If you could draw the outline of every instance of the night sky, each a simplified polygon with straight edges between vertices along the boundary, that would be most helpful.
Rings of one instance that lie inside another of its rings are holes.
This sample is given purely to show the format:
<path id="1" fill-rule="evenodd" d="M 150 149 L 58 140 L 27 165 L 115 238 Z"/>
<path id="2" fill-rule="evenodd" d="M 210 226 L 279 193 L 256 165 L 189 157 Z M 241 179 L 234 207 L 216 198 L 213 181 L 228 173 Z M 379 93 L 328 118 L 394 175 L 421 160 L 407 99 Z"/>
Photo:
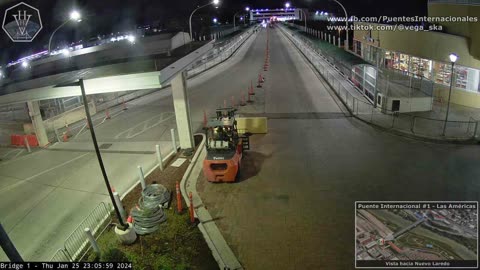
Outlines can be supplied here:
<path id="1" fill-rule="evenodd" d="M 188 17 L 191 11 L 198 5 L 206 3 L 210 0 L 59 0 L 24 0 L 24 2 L 39 9 L 42 17 L 43 27 L 41 32 L 35 39 L 33 43 L 13 43 L 2 29 L 0 33 L 0 65 L 13 58 L 43 50 L 46 46 L 50 33 L 66 19 L 70 10 L 74 7 L 81 11 L 84 20 L 77 25 L 69 23 L 55 35 L 55 39 L 73 41 L 97 36 L 99 34 L 106 34 L 131 29 L 140 24 L 150 24 L 159 25 L 163 28 L 187 29 Z M 373 16 L 386 15 L 390 16 L 427 15 L 427 0 L 405 0 L 401 1 L 383 0 L 340 0 L 350 15 L 361 16 Z M 231 22 L 233 14 L 247 6 L 254 8 L 270 8 L 283 7 L 285 1 L 277 0 L 223 0 L 218 10 L 211 7 L 203 9 L 197 14 L 207 18 L 216 17 L 222 22 Z M 323 10 L 339 14 L 343 14 L 341 9 L 335 2 L 327 0 L 298 0 L 290 2 L 293 7 L 306 7 L 312 10 Z M 21 1 L 0 0 L 0 15 L 3 21 L 4 10 Z"/>

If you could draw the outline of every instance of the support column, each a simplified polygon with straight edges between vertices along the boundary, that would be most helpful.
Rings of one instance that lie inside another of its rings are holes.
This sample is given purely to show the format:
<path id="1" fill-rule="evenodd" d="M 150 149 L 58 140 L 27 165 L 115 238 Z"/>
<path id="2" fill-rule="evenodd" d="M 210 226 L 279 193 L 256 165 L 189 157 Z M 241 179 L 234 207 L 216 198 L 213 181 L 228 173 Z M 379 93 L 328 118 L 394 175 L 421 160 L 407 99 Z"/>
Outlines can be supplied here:
<path id="1" fill-rule="evenodd" d="M 194 145 L 194 141 L 192 131 L 191 119 L 190 112 L 190 107 L 188 97 L 186 77 L 186 72 L 182 72 L 175 76 L 175 78 L 171 81 L 172 89 L 172 93 L 175 112 L 178 134 L 180 142 L 180 147 L 185 150 L 193 149 Z"/>
<path id="2" fill-rule="evenodd" d="M 39 146 L 45 146 L 49 143 L 47 135 L 41 114 L 39 105 L 39 101 L 28 101 L 27 104 L 29 109 L 29 113 L 36 136 L 39 143 Z"/>

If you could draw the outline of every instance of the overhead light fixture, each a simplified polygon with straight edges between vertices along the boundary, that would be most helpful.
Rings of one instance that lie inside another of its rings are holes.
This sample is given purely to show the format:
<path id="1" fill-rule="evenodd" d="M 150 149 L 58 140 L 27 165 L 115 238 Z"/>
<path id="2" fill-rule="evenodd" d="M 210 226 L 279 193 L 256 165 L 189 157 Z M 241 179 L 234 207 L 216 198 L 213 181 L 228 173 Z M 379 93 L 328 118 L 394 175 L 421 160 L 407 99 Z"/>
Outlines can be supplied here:
<path id="1" fill-rule="evenodd" d="M 75 10 L 71 12 L 70 15 L 70 19 L 76 21 L 80 22 L 81 20 L 81 14 L 77 11 Z"/>
<path id="2" fill-rule="evenodd" d="M 451 62 L 454 63 L 459 59 L 457 58 L 459 58 L 457 54 L 453 53 L 452 52 L 449 56 Z"/>

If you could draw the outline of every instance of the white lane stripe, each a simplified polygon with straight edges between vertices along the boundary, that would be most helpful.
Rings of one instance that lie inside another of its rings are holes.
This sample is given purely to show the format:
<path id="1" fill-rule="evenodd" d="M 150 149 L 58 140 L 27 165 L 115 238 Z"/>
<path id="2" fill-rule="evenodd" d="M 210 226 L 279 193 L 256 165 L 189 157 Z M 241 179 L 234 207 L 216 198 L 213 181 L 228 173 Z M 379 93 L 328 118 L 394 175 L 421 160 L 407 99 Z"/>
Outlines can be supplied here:
<path id="1" fill-rule="evenodd" d="M 3 192 L 7 190 L 9 190 L 15 187 L 24 182 L 29 181 L 33 179 L 51 171 L 59 168 L 70 163 L 79 159 L 85 156 L 90 154 L 91 153 L 87 153 L 83 154 L 70 160 L 55 166 L 43 171 L 36 174 L 27 178 L 17 182 L 9 186 L 7 186 L 0 188 L 0 191 Z"/>
<path id="2" fill-rule="evenodd" d="M 34 175 L 29 177 L 23 180 L 28 181 L 46 173 L 50 172 L 51 171 L 59 168 L 70 163 L 79 159 L 91 153 L 88 153 L 81 155 L 70 160 L 53 167 L 50 168 Z"/>

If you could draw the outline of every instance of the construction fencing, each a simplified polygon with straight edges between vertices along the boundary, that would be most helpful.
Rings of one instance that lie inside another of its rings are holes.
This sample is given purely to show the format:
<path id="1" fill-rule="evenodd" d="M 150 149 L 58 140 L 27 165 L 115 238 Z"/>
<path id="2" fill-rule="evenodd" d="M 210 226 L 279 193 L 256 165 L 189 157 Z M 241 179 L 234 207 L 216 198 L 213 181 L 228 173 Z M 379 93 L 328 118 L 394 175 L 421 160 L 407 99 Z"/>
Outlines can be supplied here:
<path id="1" fill-rule="evenodd" d="M 281 29 L 286 35 L 305 56 L 329 84 L 353 116 L 364 121 L 389 130 L 394 130 L 424 138 L 443 140 L 475 140 L 478 136 L 478 121 L 471 118 L 469 121 L 447 121 L 406 114 L 401 114 L 376 107 L 362 96 L 361 90 L 348 80 L 348 73 L 341 72 L 343 68 L 335 66 L 335 62 L 320 49 L 310 42 L 304 37 L 297 35 L 293 35 L 286 27 L 281 27 Z"/>

